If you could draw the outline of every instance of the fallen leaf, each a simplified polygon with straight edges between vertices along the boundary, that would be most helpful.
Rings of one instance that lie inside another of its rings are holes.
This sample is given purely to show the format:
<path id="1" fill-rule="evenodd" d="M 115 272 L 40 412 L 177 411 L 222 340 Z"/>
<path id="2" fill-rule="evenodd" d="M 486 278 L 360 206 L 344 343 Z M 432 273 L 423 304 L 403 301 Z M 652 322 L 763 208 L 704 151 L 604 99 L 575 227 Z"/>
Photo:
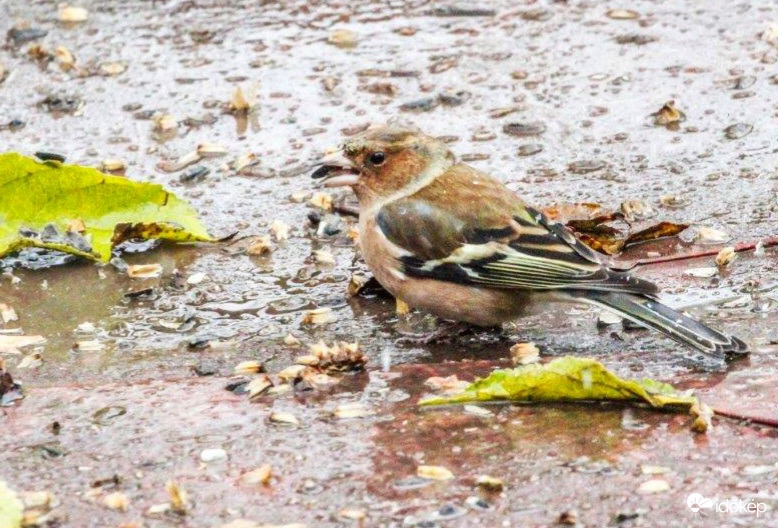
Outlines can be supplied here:
<path id="1" fill-rule="evenodd" d="M 188 499 L 188 495 L 185 489 L 180 486 L 176 481 L 170 480 L 165 485 L 167 491 L 170 499 L 169 508 L 176 513 L 181 515 L 186 514 L 189 506 Z"/>
<path id="2" fill-rule="evenodd" d="M 653 214 L 653 210 L 648 206 L 637 201 L 625 201 L 621 207 L 621 211 L 608 213 L 598 204 L 590 203 L 556 204 L 544 208 L 543 212 L 553 220 L 564 224 L 573 231 L 582 242 L 595 250 L 608 255 L 613 255 L 618 253 L 628 246 L 655 239 L 676 235 L 688 228 L 688 224 L 677 224 L 669 222 L 662 222 L 630 234 L 631 227 L 626 221 L 626 234 L 621 230 L 606 224 L 627 219 L 633 220 Z"/>
<path id="3" fill-rule="evenodd" d="M 657 409 L 684 409 L 703 422 L 694 425 L 695 430 L 705 430 L 710 424 L 709 408 L 703 408 L 695 396 L 679 392 L 670 385 L 650 379 L 629 380 L 618 377 L 594 359 L 566 356 L 542 365 L 535 363 L 511 369 L 493 371 L 488 377 L 477 380 L 459 394 L 433 397 L 421 400 L 423 406 L 497 400 L 540 402 L 612 401 L 627 402 L 644 402 Z"/>
<path id="4" fill-rule="evenodd" d="M 41 162 L 14 153 L 0 154 L 0 209 L 5 215 L 0 227 L 0 258 L 29 245 L 63 251 L 94 260 L 108 261 L 115 246 L 127 240 L 135 238 L 144 239 L 158 238 L 181 242 L 213 241 L 191 207 L 185 202 L 156 184 L 134 182 L 122 177 L 103 174 L 95 169 L 51 161 Z M 77 220 L 82 221 L 85 226 L 84 236 L 67 231 L 72 222 Z"/>

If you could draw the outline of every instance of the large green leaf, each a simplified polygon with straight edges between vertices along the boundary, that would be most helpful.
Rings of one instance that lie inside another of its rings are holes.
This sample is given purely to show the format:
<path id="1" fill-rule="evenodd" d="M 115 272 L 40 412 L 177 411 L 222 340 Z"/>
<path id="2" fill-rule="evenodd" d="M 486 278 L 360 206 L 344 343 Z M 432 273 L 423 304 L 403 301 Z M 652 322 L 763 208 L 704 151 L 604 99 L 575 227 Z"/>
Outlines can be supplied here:
<path id="1" fill-rule="evenodd" d="M 14 492 L 8 488 L 4 481 L 0 481 L 0 528 L 20 528 L 23 516 L 23 505 Z"/>
<path id="2" fill-rule="evenodd" d="M 122 177 L 107 175 L 95 169 L 51 161 L 40 162 L 15 153 L 0 154 L 0 257 L 28 246 L 41 247 L 63 251 L 96 260 L 109 261 L 113 246 L 131 238 L 157 238 L 182 242 L 213 241 L 193 209 L 186 203 L 159 185 L 132 181 Z M 82 235 L 67 231 L 81 225 L 85 226 Z"/>
<path id="3" fill-rule="evenodd" d="M 433 397 L 421 401 L 421 405 L 434 405 L 497 400 L 507 400 L 531 402 L 564 402 L 594 400 L 644 402 L 655 408 L 683 409 L 696 416 L 694 428 L 698 430 L 707 429 L 712 411 L 692 395 L 680 392 L 668 384 L 649 379 L 631 380 L 620 378 L 594 359 L 571 357 L 562 357 L 545 364 L 535 363 L 515 368 L 495 371 L 485 378 L 477 380 L 460 393 L 449 396 Z"/>

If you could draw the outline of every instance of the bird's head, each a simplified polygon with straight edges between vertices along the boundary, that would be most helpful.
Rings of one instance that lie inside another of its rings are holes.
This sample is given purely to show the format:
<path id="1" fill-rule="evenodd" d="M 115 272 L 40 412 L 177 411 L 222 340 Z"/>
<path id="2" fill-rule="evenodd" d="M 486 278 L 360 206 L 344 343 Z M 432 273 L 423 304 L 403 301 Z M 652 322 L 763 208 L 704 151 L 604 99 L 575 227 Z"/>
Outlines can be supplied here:
<path id="1" fill-rule="evenodd" d="M 347 141 L 335 152 L 322 159 L 322 165 L 313 173 L 312 178 L 324 178 L 324 186 L 328 187 L 351 186 L 362 204 L 391 195 L 407 187 L 435 177 L 444 172 L 455 163 L 454 156 L 444 143 L 432 137 L 407 129 L 384 126 L 368 130 Z"/>

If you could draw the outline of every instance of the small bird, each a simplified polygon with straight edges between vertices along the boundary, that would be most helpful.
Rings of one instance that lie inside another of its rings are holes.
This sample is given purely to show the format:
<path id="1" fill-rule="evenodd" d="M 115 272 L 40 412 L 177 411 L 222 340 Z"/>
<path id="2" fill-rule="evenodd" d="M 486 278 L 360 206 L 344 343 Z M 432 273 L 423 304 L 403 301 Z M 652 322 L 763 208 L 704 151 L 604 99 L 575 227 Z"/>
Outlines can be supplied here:
<path id="1" fill-rule="evenodd" d="M 407 304 L 448 320 L 461 321 L 480 326 L 495 326 L 522 316 L 532 304 L 554 301 L 584 302 L 602 307 L 630 321 L 658 331 L 702 353 L 720 359 L 729 354 L 747 353 L 748 346 L 736 337 L 725 335 L 657 301 L 658 288 L 651 282 L 609 268 L 605 258 L 581 242 L 562 224 L 549 220 L 543 213 L 527 204 L 498 180 L 458 161 L 445 144 L 427 135 L 401 128 L 386 126 L 368 130 L 344 143 L 340 150 L 324 158 L 312 178 L 324 178 L 325 187 L 351 186 L 360 202 L 360 244 L 364 260 L 382 286 Z"/>

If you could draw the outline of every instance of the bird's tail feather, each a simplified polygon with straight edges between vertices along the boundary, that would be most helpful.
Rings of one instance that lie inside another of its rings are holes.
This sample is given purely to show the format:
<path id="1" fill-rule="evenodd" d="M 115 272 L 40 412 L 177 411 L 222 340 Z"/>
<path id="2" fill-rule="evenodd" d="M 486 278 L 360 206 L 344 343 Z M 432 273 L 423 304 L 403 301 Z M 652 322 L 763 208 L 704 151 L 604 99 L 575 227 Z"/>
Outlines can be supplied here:
<path id="1" fill-rule="evenodd" d="M 576 293 L 576 297 L 602 307 L 626 319 L 659 331 L 678 342 L 688 345 L 706 354 L 720 359 L 724 355 L 748 353 L 748 346 L 738 338 L 721 333 L 649 297 L 637 294 L 617 292 L 583 291 Z"/>

